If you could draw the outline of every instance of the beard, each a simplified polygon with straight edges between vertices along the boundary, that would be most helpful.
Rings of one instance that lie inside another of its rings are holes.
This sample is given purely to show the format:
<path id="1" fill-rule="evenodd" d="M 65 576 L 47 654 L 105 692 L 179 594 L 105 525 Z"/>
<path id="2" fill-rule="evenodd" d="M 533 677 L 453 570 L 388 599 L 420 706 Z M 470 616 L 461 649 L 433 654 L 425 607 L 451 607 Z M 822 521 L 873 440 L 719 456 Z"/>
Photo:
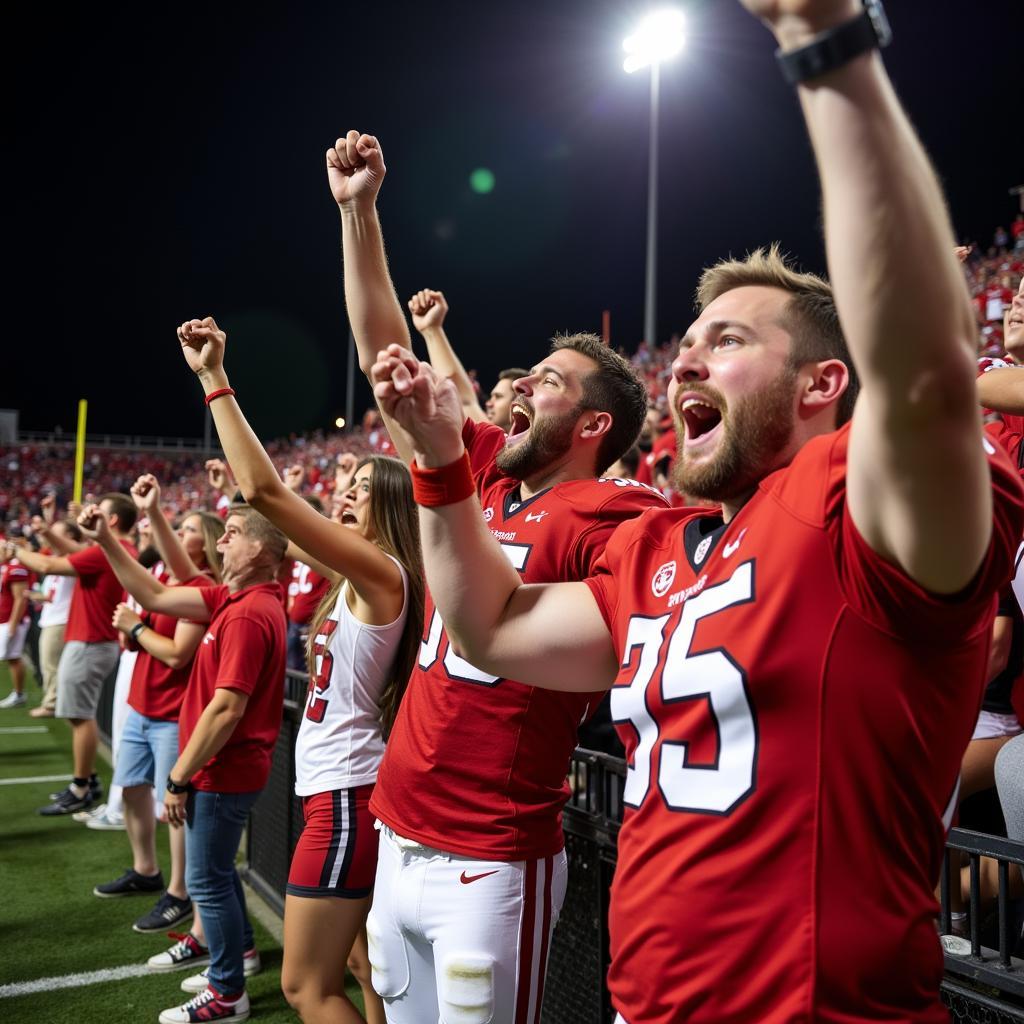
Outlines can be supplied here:
<path id="1" fill-rule="evenodd" d="M 678 411 L 673 409 L 679 454 L 672 474 L 674 487 L 685 495 L 718 503 L 738 497 L 754 489 L 763 477 L 776 468 L 777 456 L 789 445 L 793 431 L 793 404 L 796 375 L 795 370 L 785 369 L 772 383 L 737 402 L 730 411 L 722 396 L 709 388 L 689 386 L 687 390 L 706 393 L 715 403 L 722 413 L 722 435 L 717 451 L 711 459 L 698 465 L 687 465 L 685 450 L 686 427 Z"/>
<path id="2" fill-rule="evenodd" d="M 531 425 L 528 437 L 517 444 L 503 448 L 496 457 L 496 466 L 507 476 L 523 480 L 542 472 L 553 462 L 565 455 L 572 447 L 576 424 L 583 407 L 578 407 L 560 416 L 535 419 Z"/>

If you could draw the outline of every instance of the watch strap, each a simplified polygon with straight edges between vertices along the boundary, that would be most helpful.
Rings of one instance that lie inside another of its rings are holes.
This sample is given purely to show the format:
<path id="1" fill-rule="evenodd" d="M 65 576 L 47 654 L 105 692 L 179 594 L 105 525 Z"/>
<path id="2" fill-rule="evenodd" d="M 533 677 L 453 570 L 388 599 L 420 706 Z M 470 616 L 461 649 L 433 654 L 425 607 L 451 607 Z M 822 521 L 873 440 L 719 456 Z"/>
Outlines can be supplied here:
<path id="1" fill-rule="evenodd" d="M 892 33 L 880 0 L 865 0 L 864 10 L 857 17 L 819 34 L 809 44 L 789 52 L 776 51 L 776 59 L 787 82 L 796 84 L 819 77 L 844 65 L 861 54 L 887 46 L 891 42 Z"/>

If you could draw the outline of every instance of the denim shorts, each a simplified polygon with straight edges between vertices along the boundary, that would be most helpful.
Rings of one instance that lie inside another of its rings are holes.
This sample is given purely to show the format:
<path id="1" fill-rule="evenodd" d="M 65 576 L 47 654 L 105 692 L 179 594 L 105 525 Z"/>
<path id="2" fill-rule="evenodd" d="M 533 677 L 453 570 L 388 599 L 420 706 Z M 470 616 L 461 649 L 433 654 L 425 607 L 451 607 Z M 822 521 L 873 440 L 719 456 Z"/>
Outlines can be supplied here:
<path id="1" fill-rule="evenodd" d="M 178 757 L 178 722 L 150 718 L 142 715 L 133 708 L 129 708 L 118 750 L 113 782 L 124 787 L 128 787 L 148 784 L 153 785 L 162 793 L 165 782 Z"/>

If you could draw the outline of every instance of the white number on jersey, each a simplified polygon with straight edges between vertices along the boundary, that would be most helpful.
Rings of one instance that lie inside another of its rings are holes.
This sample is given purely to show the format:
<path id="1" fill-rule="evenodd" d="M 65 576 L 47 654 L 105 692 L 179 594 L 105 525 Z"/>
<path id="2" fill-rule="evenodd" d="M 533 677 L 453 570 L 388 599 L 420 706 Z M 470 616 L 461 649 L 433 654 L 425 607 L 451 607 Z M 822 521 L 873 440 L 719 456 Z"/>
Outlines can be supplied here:
<path id="1" fill-rule="evenodd" d="M 758 749 L 757 726 L 747 692 L 745 672 L 724 649 L 692 653 L 695 628 L 701 619 L 754 599 L 753 561 L 741 564 L 727 581 L 706 589 L 686 602 L 679 622 L 670 638 L 659 685 L 663 705 L 706 697 L 718 736 L 718 756 L 714 765 L 696 767 L 688 763 L 688 742 L 661 740 L 658 776 L 659 790 L 668 809 L 725 815 L 729 813 L 754 790 Z M 622 666 L 631 664 L 635 647 L 641 649 L 631 684 L 611 689 L 611 715 L 615 722 L 631 722 L 639 738 L 627 776 L 624 799 L 630 806 L 639 807 L 650 791 L 652 759 L 660 738 L 658 725 L 648 707 L 645 695 L 660 661 L 665 629 L 669 615 L 654 619 L 637 616 L 630 620 Z"/>
<path id="2" fill-rule="evenodd" d="M 490 686 L 496 685 L 500 678 L 481 671 L 457 655 L 448 642 L 443 663 L 449 677 L 456 680 Z M 421 643 L 418 662 L 421 669 L 428 670 L 437 660 L 444 628 L 439 612 L 435 607 L 426 637 Z M 514 568 L 521 572 L 525 565 L 532 546 L 501 543 L 502 548 Z"/>

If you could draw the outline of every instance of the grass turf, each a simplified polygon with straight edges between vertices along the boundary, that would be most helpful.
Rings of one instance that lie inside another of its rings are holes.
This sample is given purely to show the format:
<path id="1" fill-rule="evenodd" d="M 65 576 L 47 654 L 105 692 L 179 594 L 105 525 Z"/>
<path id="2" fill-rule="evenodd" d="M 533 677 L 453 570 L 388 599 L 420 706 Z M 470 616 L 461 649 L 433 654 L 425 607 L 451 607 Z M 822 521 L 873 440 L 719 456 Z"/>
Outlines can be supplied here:
<path id="1" fill-rule="evenodd" d="M 89 830 L 69 817 L 43 818 L 34 813 L 64 782 L 0 784 L 0 873 L 5 885 L 0 918 L 0 986 L 140 963 L 172 944 L 165 934 L 143 935 L 133 932 L 131 923 L 155 902 L 149 895 L 103 900 L 92 895 L 93 885 L 119 876 L 132 863 L 126 833 Z M 0 999 L 0 1018 L 7 1024 L 132 1024 L 156 1021 L 160 1011 L 191 998 L 177 987 L 189 972 L 179 971 Z M 35 727 L 44 732 L 0 733 L 0 779 L 58 775 L 66 780 L 70 766 L 70 729 L 65 721 L 29 718 L 26 708 L 0 711 L 0 729 Z M 254 917 L 253 922 L 264 970 L 247 981 L 253 1018 L 267 1024 L 298 1020 L 280 992 L 281 947 Z M 167 827 L 158 827 L 158 854 L 162 867 L 168 868 Z M 30 707 L 38 703 L 39 689 L 30 675 L 26 688 Z M 9 692 L 10 682 L 6 666 L 0 662 L 0 697 Z M 356 985 L 349 979 L 348 995 L 359 1007 L 363 1005 Z M 97 770 L 106 787 L 110 780 L 110 768 L 101 762 Z"/>

